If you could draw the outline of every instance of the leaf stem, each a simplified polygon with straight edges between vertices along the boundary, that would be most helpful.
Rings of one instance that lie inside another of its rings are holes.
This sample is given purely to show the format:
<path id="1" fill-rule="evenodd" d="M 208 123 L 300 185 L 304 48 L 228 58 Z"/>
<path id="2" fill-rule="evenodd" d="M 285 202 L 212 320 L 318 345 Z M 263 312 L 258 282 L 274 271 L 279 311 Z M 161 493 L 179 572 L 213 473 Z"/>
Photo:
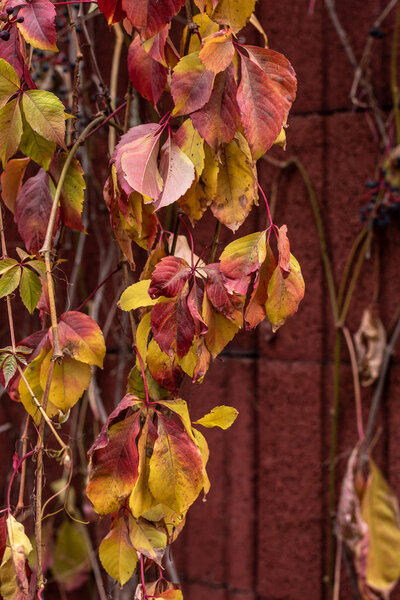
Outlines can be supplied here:
<path id="1" fill-rule="evenodd" d="M 75 310 L 77 311 L 81 311 L 86 305 L 102 286 L 106 284 L 112 277 L 115 274 L 122 268 L 122 264 L 120 262 L 115 269 L 110 273 L 109 273 L 105 279 L 99 283 L 96 287 L 87 297 Z"/>
<path id="2" fill-rule="evenodd" d="M 357 360 L 354 346 L 352 338 L 350 333 L 347 327 L 343 325 L 342 330 L 348 349 L 350 357 L 354 388 L 356 415 L 357 428 L 359 440 L 363 441 L 365 437 L 364 433 L 362 413 L 361 396 L 360 384 Z"/>
<path id="3" fill-rule="evenodd" d="M 219 238 L 221 230 L 221 221 L 217 220 L 214 234 L 212 244 L 210 256 L 210 261 L 211 263 L 215 262 L 216 251 L 219 243 Z"/>

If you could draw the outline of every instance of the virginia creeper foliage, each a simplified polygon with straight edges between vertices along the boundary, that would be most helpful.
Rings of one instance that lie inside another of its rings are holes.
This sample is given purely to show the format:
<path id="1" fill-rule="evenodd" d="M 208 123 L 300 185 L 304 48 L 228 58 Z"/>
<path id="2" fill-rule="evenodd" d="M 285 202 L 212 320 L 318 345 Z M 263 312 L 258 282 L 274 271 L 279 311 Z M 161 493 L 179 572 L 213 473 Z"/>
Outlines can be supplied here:
<path id="1" fill-rule="evenodd" d="M 284 145 L 288 115 L 296 94 L 296 75 L 285 56 L 271 49 L 243 43 L 239 32 L 254 19 L 255 0 L 194 0 L 194 4 L 180 0 L 99 0 L 98 9 L 127 45 L 127 69 L 130 81 L 125 103 L 119 105 L 104 91 L 104 102 L 83 130 L 76 117 L 81 99 L 79 32 L 74 22 L 93 13 L 67 8 L 77 52 L 72 88 L 72 106 L 67 107 L 54 92 L 36 87 L 32 71 L 38 51 L 46 51 L 46 60 L 54 62 L 65 38 L 57 40 L 55 23 L 56 7 L 50 0 L 2 0 L 0 23 L 0 141 L 2 200 L 16 223 L 22 245 L 12 257 L 7 254 L 6 236 L 2 234 L 0 297 L 6 299 L 12 344 L 0 351 L 2 382 L 28 416 L 27 426 L 38 429 L 37 447 L 16 458 L 6 506 L 0 521 L 0 594 L 5 600 L 40 597 L 45 584 L 46 560 L 42 553 L 41 536 L 46 534 L 42 500 L 43 432 L 47 428 L 61 447 L 56 456 L 68 474 L 65 486 L 52 491 L 61 494 L 71 487 L 73 452 L 57 433 L 89 386 L 94 367 L 102 368 L 107 347 L 101 329 L 88 313 L 86 300 L 75 310 L 61 311 L 56 282 L 65 266 L 59 256 L 65 229 L 84 233 L 85 161 L 77 157 L 79 148 L 102 127 L 110 126 L 109 156 L 103 157 L 109 173 L 103 191 L 111 229 L 120 248 L 122 269 L 132 271 L 135 282 L 123 291 L 116 310 L 130 313 L 132 328 L 131 348 L 133 363 L 124 396 L 108 417 L 90 449 L 86 495 L 99 517 L 109 516 L 109 530 L 99 544 L 98 554 L 105 571 L 122 586 L 138 573 L 135 599 L 180 599 L 183 593 L 162 575 L 166 548 L 180 535 L 191 504 L 211 489 L 206 470 L 209 452 L 203 428 L 229 428 L 238 416 L 234 407 L 218 406 L 193 424 L 187 404 L 178 391 L 185 376 L 200 385 L 211 363 L 242 328 L 251 329 L 267 318 L 275 331 L 296 312 L 305 292 L 300 266 L 290 249 L 287 226 L 273 224 L 266 198 L 257 180 L 257 161 L 275 144 Z M 72 577 L 66 566 L 68 547 L 78 548 L 83 535 L 80 512 L 68 497 L 63 504 L 73 521 L 65 521 L 58 534 L 52 573 L 67 591 L 88 575 L 90 559 L 80 548 L 80 572 Z M 31 544 L 11 500 L 12 484 L 24 461 L 36 455 L 35 514 L 36 560 L 30 558 Z M 11 300 L 17 289 L 29 314 L 38 309 L 42 327 L 16 343 Z M 193 229 L 209 208 L 218 226 L 199 257 L 195 254 Z M 253 209 L 265 215 L 265 229 L 242 236 L 237 232 Z M 138 95 L 150 119 L 132 120 L 132 95 Z M 221 225 L 236 233 L 234 240 L 224 247 L 218 242 Z M 148 257 L 144 265 L 140 262 L 140 249 Z M 124 127 L 117 119 L 125 109 Z"/>

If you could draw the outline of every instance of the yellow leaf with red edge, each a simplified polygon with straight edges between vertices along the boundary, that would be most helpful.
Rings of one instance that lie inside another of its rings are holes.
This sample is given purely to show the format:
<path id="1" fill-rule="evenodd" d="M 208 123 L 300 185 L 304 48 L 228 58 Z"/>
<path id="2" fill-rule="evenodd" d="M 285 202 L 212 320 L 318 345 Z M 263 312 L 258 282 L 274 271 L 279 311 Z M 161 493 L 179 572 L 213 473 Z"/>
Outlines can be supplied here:
<path id="1" fill-rule="evenodd" d="M 219 28 L 218 24 L 214 21 L 211 20 L 209 16 L 206 13 L 194 15 L 193 22 L 198 26 L 199 36 L 195 35 L 190 35 L 190 41 L 189 45 L 188 54 L 201 50 L 201 41 L 210 35 L 214 33 L 218 32 Z M 187 34 L 188 29 L 187 26 L 184 29 L 183 34 L 181 40 L 181 46 L 180 50 L 182 56 L 184 53 L 184 46 Z"/>
<path id="2" fill-rule="evenodd" d="M 175 359 L 161 350 L 155 339 L 152 339 L 149 344 L 146 359 L 148 369 L 155 381 L 160 385 L 171 391 L 177 390 L 183 378 L 183 372 L 180 366 L 176 363 Z"/>
<path id="3" fill-rule="evenodd" d="M 103 334 L 97 323 L 90 317 L 83 313 L 75 311 L 69 311 L 60 315 L 58 326 L 60 344 L 64 354 L 89 365 L 94 365 L 102 368 L 106 350 Z M 50 328 L 49 333 L 50 341 L 52 341 L 52 333 Z"/>
<path id="4" fill-rule="evenodd" d="M 160 567 L 167 543 L 167 536 L 165 532 L 141 518 L 137 519 L 130 517 L 129 520 L 129 536 L 132 544 L 137 551 L 141 554 L 156 562 Z"/>
<path id="5" fill-rule="evenodd" d="M 234 232 L 240 227 L 247 217 L 254 203 L 258 198 L 256 178 L 251 155 L 247 142 L 241 134 L 237 133 L 233 141 L 222 148 L 217 183 L 217 194 L 211 205 L 211 209 L 215 217 Z"/>
<path id="6" fill-rule="evenodd" d="M 0 567 L 0 591 L 1 597 L 5 600 L 15 600 L 28 598 L 29 585 L 26 568 L 27 564 L 27 558 L 32 550 L 32 546 L 22 524 L 16 521 L 14 517 L 10 514 L 7 518 L 6 524 L 7 530 L 7 536 L 6 545 Z"/>
<path id="7" fill-rule="evenodd" d="M 203 305 L 203 311 L 202 316 L 208 327 L 208 331 L 205 335 L 205 341 L 207 348 L 214 359 L 234 337 L 239 330 L 239 326 L 214 309 L 206 294 L 204 294 Z"/>
<path id="8" fill-rule="evenodd" d="M 108 439 L 91 449 L 90 456 L 89 480 L 86 492 L 97 513 L 104 515 L 116 511 L 131 493 L 138 477 L 139 456 L 136 441 L 140 428 L 140 417 L 138 412 L 110 426 L 108 430 Z"/>
<path id="9" fill-rule="evenodd" d="M 61 219 L 65 225 L 75 230 L 84 232 L 84 228 L 82 222 L 82 214 L 84 199 L 84 193 L 86 186 L 81 165 L 77 159 L 73 158 L 67 171 L 62 188 L 60 203 L 60 207 Z M 62 170 L 69 154 L 63 151 L 55 156 L 49 168 L 49 172 L 57 185 Z"/>
<path id="10" fill-rule="evenodd" d="M 165 591 L 160 595 L 155 596 L 155 600 L 183 600 L 183 596 L 181 590 L 174 590 L 170 589 Z"/>
<path id="11" fill-rule="evenodd" d="M 121 585 L 124 585 L 132 576 L 138 560 L 137 553 L 133 547 L 130 540 L 128 527 L 124 515 L 116 518 L 110 531 L 102 541 L 99 548 L 99 557 L 102 564 L 107 573 Z M 107 493 L 106 489 L 103 493 Z"/>
<path id="12" fill-rule="evenodd" d="M 219 427 L 225 430 L 229 428 L 233 424 L 236 419 L 238 415 L 238 411 L 234 408 L 229 406 L 221 405 L 214 408 L 200 419 L 194 422 L 195 424 L 203 426 L 209 428 L 215 427 Z"/>
<path id="13" fill-rule="evenodd" d="M 257 270 L 265 259 L 267 250 L 266 247 L 266 230 L 260 232 L 256 232 L 237 239 L 232 242 L 225 247 L 219 258 L 221 271 L 229 278 L 239 280 Z"/>
<path id="14" fill-rule="evenodd" d="M 39 409 L 31 394 L 31 389 L 37 401 L 41 405 L 44 390 L 41 386 L 40 381 L 41 365 L 49 350 L 48 346 L 40 351 L 40 353 L 28 366 L 24 372 L 24 378 L 21 378 L 19 384 L 18 389 L 20 400 L 28 414 L 30 414 L 37 426 L 39 423 L 41 418 L 41 414 Z M 48 401 L 46 409 L 46 414 L 51 418 L 59 415 L 59 411 L 57 407 Z M 30 390 L 24 381 L 27 380 Z"/>
<path id="15" fill-rule="evenodd" d="M 255 0 L 220 0 L 212 14 L 212 19 L 218 23 L 223 25 L 227 25 L 236 33 L 246 25 L 255 8 Z"/>
<path id="16" fill-rule="evenodd" d="M 232 32 L 228 30 L 222 30 L 211 35 L 205 39 L 203 39 L 203 45 L 199 53 L 199 57 L 201 61 L 208 70 L 212 71 L 216 74 L 227 69 L 232 61 L 235 51 L 232 41 Z"/>
<path id="17" fill-rule="evenodd" d="M 23 129 L 22 119 L 19 104 L 19 98 L 14 98 L 0 109 L 0 154 L 3 168 L 5 168 L 7 161 L 17 152 L 21 140 Z"/>
<path id="18" fill-rule="evenodd" d="M 300 302 L 304 296 L 305 287 L 299 263 L 291 253 L 290 256 L 290 273 L 285 277 L 279 267 L 276 267 L 268 285 L 268 297 L 266 303 L 266 315 L 272 326 L 272 330 L 275 332 L 282 326 L 289 317 L 296 313 Z"/>
<path id="19" fill-rule="evenodd" d="M 203 487 L 203 463 L 199 448 L 188 435 L 185 429 L 172 420 L 159 414 L 157 431 L 158 435 L 150 461 L 149 486 L 151 492 L 157 502 L 165 505 L 178 513 L 184 512 L 195 500 Z"/>
<path id="20" fill-rule="evenodd" d="M 361 515 L 368 528 L 368 547 L 365 578 L 368 585 L 381 593 L 383 597 L 387 597 L 400 577 L 400 542 L 399 509 L 397 500 L 382 474 L 372 459 L 369 461 L 370 475 L 361 502 Z"/>
<path id="21" fill-rule="evenodd" d="M 31 160 L 28 158 L 22 158 L 18 159 L 13 159 L 9 161 L 0 177 L 0 179 L 2 190 L 2 198 L 4 203 L 13 215 L 15 212 L 15 202 L 22 185 L 23 178 L 28 164 Z"/>
<path id="22" fill-rule="evenodd" d="M 196 441 L 192 431 L 191 421 L 186 401 L 180 398 L 175 399 L 167 400 L 161 400 L 157 403 L 167 408 L 173 412 L 178 415 L 188 434 L 194 441 Z"/>
<path id="23" fill-rule="evenodd" d="M 204 140 L 194 128 L 191 120 L 187 118 L 174 135 L 174 141 L 185 154 L 189 157 L 195 168 L 197 177 L 200 177 L 204 168 L 205 160 Z"/>

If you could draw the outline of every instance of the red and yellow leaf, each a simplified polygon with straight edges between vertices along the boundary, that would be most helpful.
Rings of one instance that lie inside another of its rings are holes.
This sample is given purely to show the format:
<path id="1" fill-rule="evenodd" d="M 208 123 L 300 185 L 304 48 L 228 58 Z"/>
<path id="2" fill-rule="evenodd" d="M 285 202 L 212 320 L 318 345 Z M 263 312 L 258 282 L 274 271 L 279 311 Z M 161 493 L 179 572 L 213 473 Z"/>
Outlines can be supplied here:
<path id="1" fill-rule="evenodd" d="M 214 73 L 206 69 L 199 57 L 199 52 L 194 52 L 180 59 L 174 70 L 171 82 L 171 91 L 175 105 L 173 113 L 175 116 L 188 114 L 201 108 L 209 101 L 213 86 L 214 78 Z"/>
<path id="2" fill-rule="evenodd" d="M 290 316 L 297 312 L 298 306 L 304 295 L 304 281 L 301 272 L 300 265 L 293 255 L 290 255 L 290 273 L 285 278 L 279 266 L 276 268 L 268 284 L 268 297 L 266 303 L 266 314 L 272 326 L 274 332 L 280 328 Z"/>

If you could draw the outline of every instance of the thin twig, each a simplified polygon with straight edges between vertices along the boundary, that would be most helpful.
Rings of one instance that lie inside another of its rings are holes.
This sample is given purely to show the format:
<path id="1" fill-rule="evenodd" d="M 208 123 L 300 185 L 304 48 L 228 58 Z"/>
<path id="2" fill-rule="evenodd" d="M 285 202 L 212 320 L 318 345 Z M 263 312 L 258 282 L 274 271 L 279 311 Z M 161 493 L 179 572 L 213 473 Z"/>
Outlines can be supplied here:
<path id="1" fill-rule="evenodd" d="M 343 333 L 348 349 L 350 357 L 354 388 L 355 401 L 356 413 L 356 417 L 358 434 L 360 441 L 364 440 L 364 434 L 362 412 L 361 397 L 361 393 L 358 367 L 355 349 L 351 335 L 347 327 L 343 325 L 342 329 Z"/>

